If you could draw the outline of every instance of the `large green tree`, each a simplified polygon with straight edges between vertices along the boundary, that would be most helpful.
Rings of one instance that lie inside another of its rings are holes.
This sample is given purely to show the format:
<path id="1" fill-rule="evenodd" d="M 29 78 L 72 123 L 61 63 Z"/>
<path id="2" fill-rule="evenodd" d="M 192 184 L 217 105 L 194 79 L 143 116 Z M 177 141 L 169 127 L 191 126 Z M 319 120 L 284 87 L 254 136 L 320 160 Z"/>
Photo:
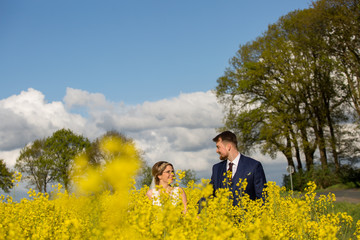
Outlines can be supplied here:
<path id="1" fill-rule="evenodd" d="M 319 151 L 319 159 L 324 170 L 328 168 L 329 151 L 337 169 L 339 169 L 338 150 L 339 137 L 342 133 L 341 122 L 346 120 L 345 105 L 348 99 L 345 85 L 337 72 L 337 64 L 332 55 L 327 51 L 329 42 L 326 36 L 328 20 L 323 15 L 319 8 L 311 8 L 305 10 L 292 12 L 283 17 L 276 23 L 270 26 L 266 32 L 255 40 L 242 46 L 230 62 L 230 66 L 226 70 L 224 75 L 218 79 L 218 84 L 216 91 L 218 99 L 226 106 L 225 127 L 233 130 L 239 136 L 240 148 L 245 153 L 258 146 L 265 153 L 275 156 L 276 152 L 282 152 L 290 165 L 294 165 L 293 157 L 297 160 L 299 170 L 302 170 L 301 157 L 304 156 L 307 170 L 311 169 L 314 163 L 315 151 Z"/>
<path id="2" fill-rule="evenodd" d="M 13 181 L 12 183 L 13 177 L 13 172 L 7 168 L 5 161 L 2 159 L 0 159 L 0 187 L 4 192 L 8 193 L 13 186 Z"/>
<path id="3" fill-rule="evenodd" d="M 62 184 L 66 190 L 69 190 L 70 185 L 71 181 L 71 174 L 73 163 L 75 157 L 82 153 L 85 153 L 90 146 L 90 142 L 85 136 L 75 134 L 71 130 L 67 129 L 62 129 L 53 133 L 50 137 L 46 139 L 45 145 L 46 153 L 47 158 L 52 161 L 51 168 L 51 175 L 54 180 Z"/>
<path id="4" fill-rule="evenodd" d="M 319 153 L 322 166 L 325 171 L 328 165 L 328 148 L 329 148 L 336 167 L 339 170 L 339 164 L 337 150 L 336 128 L 337 124 L 345 119 L 343 108 L 347 99 L 344 82 L 338 76 L 335 62 L 333 57 L 329 55 L 327 50 L 329 43 L 326 37 L 327 31 L 326 25 L 328 24 L 321 11 L 316 8 L 311 8 L 306 10 L 301 11 L 284 21 L 283 27 L 288 33 L 290 42 L 297 48 L 296 55 L 305 61 L 302 70 L 308 73 L 302 80 L 300 87 L 305 111 L 309 117 L 309 126 L 311 126 Z"/>
<path id="5" fill-rule="evenodd" d="M 95 166 L 100 166 L 106 164 L 110 160 L 114 159 L 114 157 L 122 157 L 118 154 L 122 154 L 122 151 L 116 152 L 112 152 L 110 156 L 109 153 L 104 151 L 101 147 L 101 144 L 104 139 L 120 139 L 124 146 L 128 144 L 135 145 L 134 140 L 119 132 L 114 130 L 108 131 L 103 135 L 93 141 L 90 146 L 87 150 L 87 154 L 89 159 L 89 163 Z M 136 148 L 135 154 L 136 154 L 135 158 L 140 160 L 141 163 L 137 178 L 136 177 L 138 187 L 141 187 L 145 185 L 150 185 L 152 180 L 151 173 L 151 168 L 148 166 L 143 157 L 143 153 L 140 149 Z"/>
<path id="6" fill-rule="evenodd" d="M 113 138 L 116 139 L 121 139 L 124 145 L 128 143 L 132 144 L 133 146 L 134 142 L 133 139 L 126 136 L 118 131 L 112 130 L 113 131 L 108 131 L 103 135 L 96 139 L 92 142 L 90 147 L 87 150 L 87 154 L 89 158 L 89 162 L 92 164 L 97 165 L 101 165 L 105 163 L 110 159 L 112 159 L 117 156 L 111 156 L 113 157 L 108 156 L 109 153 L 104 151 L 101 147 L 101 142 L 105 139 Z M 142 162 L 144 162 L 142 156 L 143 154 L 141 150 L 137 149 L 135 158 L 142 160 Z M 117 152 L 111 154 L 121 154 L 121 151 Z"/>
<path id="7" fill-rule="evenodd" d="M 329 55 L 332 55 L 337 64 L 339 74 L 343 77 L 343 79 L 347 86 L 350 98 L 350 102 L 356 111 L 359 118 L 360 116 L 360 33 L 360 0 L 320 0 L 314 3 L 314 8 L 317 9 L 326 23 L 324 27 L 326 30 L 324 36 L 327 40 L 328 45 L 326 49 Z"/>
<path id="8" fill-rule="evenodd" d="M 52 167 L 53 162 L 47 155 L 45 147 L 45 139 L 40 139 L 33 142 L 33 143 L 29 144 L 23 148 L 20 152 L 20 156 L 16 160 L 15 168 L 22 173 L 25 180 L 28 180 L 30 185 L 35 185 L 37 190 L 41 192 L 47 192 L 47 185 L 53 180 Z"/>

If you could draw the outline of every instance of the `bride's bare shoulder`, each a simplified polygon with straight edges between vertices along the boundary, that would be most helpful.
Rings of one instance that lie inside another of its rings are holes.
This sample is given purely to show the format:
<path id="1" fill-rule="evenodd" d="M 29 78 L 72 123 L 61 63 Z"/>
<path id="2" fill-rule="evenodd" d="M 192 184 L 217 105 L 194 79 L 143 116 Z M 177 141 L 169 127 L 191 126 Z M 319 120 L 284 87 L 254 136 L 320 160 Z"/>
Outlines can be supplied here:
<path id="1" fill-rule="evenodd" d="M 152 189 L 149 189 L 146 194 L 149 198 L 151 198 L 153 193 Z"/>

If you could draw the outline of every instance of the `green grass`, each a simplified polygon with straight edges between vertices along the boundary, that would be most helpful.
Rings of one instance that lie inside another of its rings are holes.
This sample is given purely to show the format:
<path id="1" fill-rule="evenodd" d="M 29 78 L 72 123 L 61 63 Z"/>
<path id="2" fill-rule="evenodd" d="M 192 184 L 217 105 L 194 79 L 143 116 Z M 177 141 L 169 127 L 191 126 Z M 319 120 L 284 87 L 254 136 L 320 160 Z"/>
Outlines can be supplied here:
<path id="1" fill-rule="evenodd" d="M 338 239 L 354 239 L 353 233 L 355 232 L 356 228 L 356 224 L 360 219 L 360 206 L 359 202 L 358 204 L 346 202 L 342 201 L 338 203 L 337 201 L 333 203 L 334 207 L 333 209 L 334 213 L 343 212 L 345 212 L 353 218 L 353 222 L 351 228 L 347 230 L 347 235 L 340 238 Z M 339 184 L 331 186 L 325 189 L 318 189 L 314 192 L 321 193 L 327 193 L 333 191 L 356 188 L 355 187 L 355 185 L 351 183 L 347 183 L 349 184 Z"/>
<path id="2" fill-rule="evenodd" d="M 333 185 L 329 187 L 326 189 L 324 190 L 334 190 L 332 191 L 336 190 L 351 189 L 356 187 L 354 183 L 348 183 L 344 184 L 343 183 L 339 184 Z"/>
<path id="3" fill-rule="evenodd" d="M 355 204 L 355 203 L 344 202 L 342 201 L 340 202 L 334 202 L 333 205 L 334 206 L 331 212 L 337 213 L 340 212 L 345 212 L 353 218 L 353 221 L 351 227 L 345 231 L 347 233 L 343 235 L 339 234 L 338 239 L 355 239 L 353 235 L 356 229 L 356 224 L 360 219 L 360 203 Z M 350 184 L 338 184 L 330 187 L 326 189 L 318 189 L 314 191 L 318 193 L 319 194 L 326 194 L 329 192 L 339 190 L 349 189 L 356 188 Z M 298 198 L 302 196 L 304 193 L 302 192 L 294 191 L 294 197 Z M 289 194 L 289 192 L 287 192 L 282 194 L 285 196 Z"/>
<path id="4" fill-rule="evenodd" d="M 345 202 L 334 202 L 333 205 L 334 205 L 334 209 L 333 209 L 335 213 L 341 212 L 345 212 L 353 218 L 353 222 L 351 228 L 347 230 L 348 235 L 342 237 L 346 237 L 343 239 L 349 239 L 353 237 L 353 233 L 355 232 L 356 228 L 356 224 L 360 219 L 360 204 L 357 204 Z"/>
<path id="5" fill-rule="evenodd" d="M 334 191 L 348 189 L 352 189 L 356 188 L 355 184 L 351 183 L 343 184 L 345 183 L 341 183 L 339 184 L 333 185 L 325 189 L 321 189 L 317 188 L 315 191 L 315 192 L 320 193 Z"/>

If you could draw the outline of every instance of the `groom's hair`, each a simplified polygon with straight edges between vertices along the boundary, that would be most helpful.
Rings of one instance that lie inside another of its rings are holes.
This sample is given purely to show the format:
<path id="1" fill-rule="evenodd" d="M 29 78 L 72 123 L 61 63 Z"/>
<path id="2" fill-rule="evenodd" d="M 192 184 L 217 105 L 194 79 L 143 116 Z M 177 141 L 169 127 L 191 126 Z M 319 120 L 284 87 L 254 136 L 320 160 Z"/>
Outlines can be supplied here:
<path id="1" fill-rule="evenodd" d="M 236 147 L 237 149 L 237 138 L 235 134 L 230 131 L 225 131 L 219 134 L 215 137 L 214 136 L 213 140 L 216 144 L 220 139 L 223 141 L 227 141 L 233 143 Z"/>

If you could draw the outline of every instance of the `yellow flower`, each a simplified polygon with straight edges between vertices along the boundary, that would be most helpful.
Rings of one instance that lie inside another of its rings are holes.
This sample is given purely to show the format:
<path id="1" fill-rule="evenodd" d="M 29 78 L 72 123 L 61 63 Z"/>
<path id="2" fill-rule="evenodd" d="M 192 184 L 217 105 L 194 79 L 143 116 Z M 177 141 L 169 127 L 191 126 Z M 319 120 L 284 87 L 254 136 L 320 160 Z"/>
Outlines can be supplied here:
<path id="1" fill-rule="evenodd" d="M 76 162 L 74 178 L 78 190 L 72 194 L 61 191 L 62 185 L 54 185 L 51 197 L 30 188 L 28 192 L 30 199 L 24 199 L 20 202 L 13 202 L 11 197 L 0 196 L 0 239 L 184 239 L 335 239 L 340 236 L 347 234 L 360 240 L 360 221 L 356 223 L 356 231 L 350 234 L 346 232 L 353 221 L 352 217 L 345 212 L 333 213 L 332 206 L 335 196 L 331 194 L 315 198 L 314 193 L 316 186 L 312 181 L 308 185 L 307 190 L 302 197 L 295 197 L 283 187 L 279 187 L 273 182 L 267 183 L 265 203 L 261 200 L 254 201 L 250 199 L 248 195 L 240 194 L 240 205 L 234 207 L 230 198 L 232 194 L 226 189 L 220 189 L 214 198 L 212 187 L 207 179 L 198 184 L 191 183 L 184 189 L 188 199 L 188 211 L 184 215 L 181 204 L 173 204 L 172 199 L 166 194 L 162 199 L 162 206 L 152 205 L 152 201 L 147 198 L 146 194 L 148 187 L 140 189 L 134 188 L 134 176 L 139 165 L 133 151 L 129 148 L 123 151 L 117 149 L 120 145 L 117 141 L 104 144 L 109 152 L 116 152 L 121 154 L 109 155 L 106 163 L 98 167 L 93 167 L 88 164 L 86 156 Z M 203 210 L 198 213 L 198 200 L 203 197 L 207 200 L 203 202 Z M 239 186 L 246 188 L 247 181 L 240 181 Z"/>

